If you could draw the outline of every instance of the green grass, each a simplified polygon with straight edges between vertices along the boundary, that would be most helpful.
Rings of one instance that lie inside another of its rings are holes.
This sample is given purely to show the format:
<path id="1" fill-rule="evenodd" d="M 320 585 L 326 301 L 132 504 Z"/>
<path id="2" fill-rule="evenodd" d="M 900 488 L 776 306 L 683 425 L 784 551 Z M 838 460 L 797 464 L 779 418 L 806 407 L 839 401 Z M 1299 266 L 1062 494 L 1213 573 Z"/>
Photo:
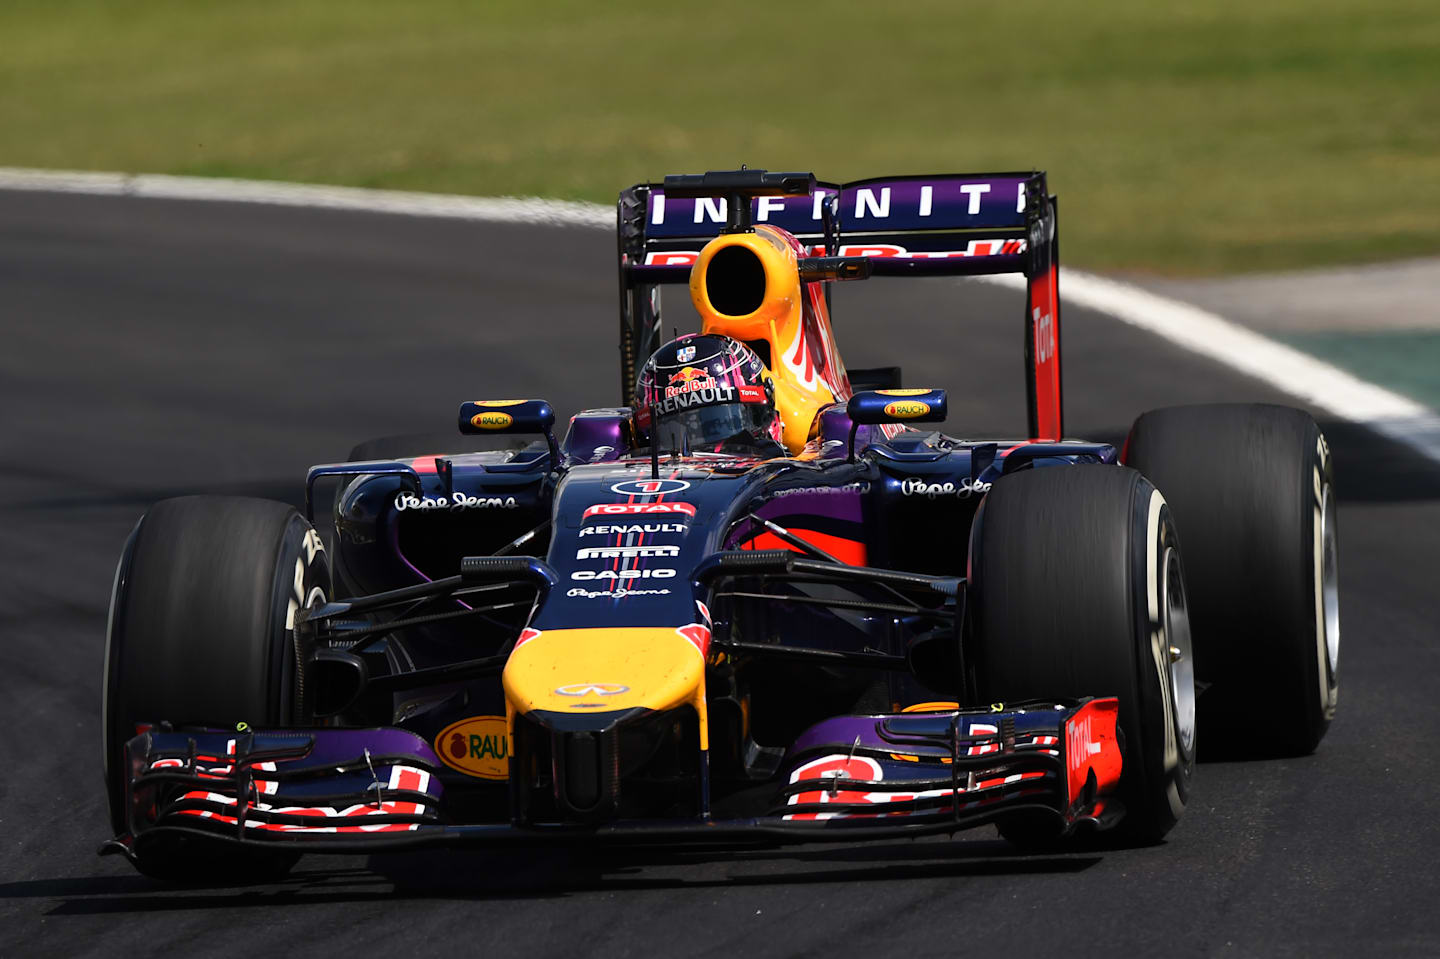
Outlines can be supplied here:
<path id="1" fill-rule="evenodd" d="M 1183 5 L 1136 0 L 786 4 L 731 0 L 719 5 L 438 0 L 7 0 L 0 4 L 0 164 L 267 178 L 479 194 L 534 194 L 611 201 L 620 186 L 667 173 L 737 166 L 810 169 L 831 180 L 889 173 L 1044 167 L 1062 200 L 1065 261 L 1080 266 L 1193 274 L 1363 261 L 1440 252 L 1440 14 L 1434 0 L 1211 0 Z"/>

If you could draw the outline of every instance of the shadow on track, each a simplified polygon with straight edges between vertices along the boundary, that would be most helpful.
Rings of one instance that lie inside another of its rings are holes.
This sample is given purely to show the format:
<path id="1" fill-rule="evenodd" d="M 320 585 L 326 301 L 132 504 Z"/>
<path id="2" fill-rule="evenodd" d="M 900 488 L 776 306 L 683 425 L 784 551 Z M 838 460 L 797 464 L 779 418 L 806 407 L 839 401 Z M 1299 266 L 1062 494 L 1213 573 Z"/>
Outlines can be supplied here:
<path id="1" fill-rule="evenodd" d="M 1036 856 L 1020 854 L 1005 841 L 989 841 L 883 844 L 829 848 L 660 849 L 622 848 L 546 852 L 543 856 L 511 852 L 487 857 L 452 849 L 372 858 L 371 867 L 395 883 L 397 891 L 428 896 L 547 895 L 556 891 L 625 890 L 867 882 L 932 878 L 1080 872 L 1100 862 L 1100 856 L 1067 854 Z"/>
<path id="2" fill-rule="evenodd" d="M 1440 500 L 1440 470 L 1434 462 L 1412 449 L 1382 436 L 1359 424 L 1333 420 L 1320 420 L 1319 424 L 1335 457 L 1335 483 L 1341 503 L 1393 503 Z"/>
<path id="3" fill-rule="evenodd" d="M 283 881 L 249 886 L 169 885 L 135 875 L 45 879 L 0 885 L 0 899 L 54 899 L 49 915 L 99 915 L 369 902 L 377 900 L 546 900 L 587 892 L 746 887 L 1081 873 L 1102 861 L 1097 854 L 1024 855 L 998 839 L 963 842 L 944 841 L 821 848 L 667 849 L 627 848 L 525 851 L 428 850 L 371 857 L 364 867 L 300 867 Z"/>

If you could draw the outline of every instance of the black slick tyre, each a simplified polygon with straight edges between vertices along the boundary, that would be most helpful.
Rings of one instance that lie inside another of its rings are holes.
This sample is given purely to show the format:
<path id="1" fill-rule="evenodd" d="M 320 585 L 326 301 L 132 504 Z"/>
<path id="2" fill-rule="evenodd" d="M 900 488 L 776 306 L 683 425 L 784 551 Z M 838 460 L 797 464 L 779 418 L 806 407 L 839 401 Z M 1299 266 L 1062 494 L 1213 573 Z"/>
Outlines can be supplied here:
<path id="1" fill-rule="evenodd" d="M 1120 467 L 1086 465 L 1025 470 L 1000 479 L 986 496 L 972 527 L 970 546 L 969 624 L 964 651 L 966 671 L 977 702 L 1050 701 L 1112 696 L 1118 698 L 1123 761 L 1119 798 L 1127 810 L 1119 828 L 1130 841 L 1157 842 L 1178 822 L 1189 796 L 1194 769 L 1195 723 L 1185 586 L 1176 531 L 1163 496 L 1140 473 Z M 1017 819 L 1000 823 L 1002 835 L 1023 846 L 1055 836 L 1055 823 Z"/>
<path id="2" fill-rule="evenodd" d="M 1165 493 L 1184 541 L 1196 648 L 1196 676 L 1200 686 L 1199 717 L 1208 756 L 1269 756 L 1307 754 L 1317 747 L 1333 718 L 1338 694 L 1339 621 L 1336 510 L 1331 456 L 1323 434 L 1308 413 L 1287 407 L 1255 404 L 1226 404 L 1166 408 L 1145 413 L 1135 421 L 1126 443 L 1126 463 L 1145 474 Z"/>
<path id="3" fill-rule="evenodd" d="M 122 763 L 124 746 L 141 723 L 272 726 L 300 723 L 307 711 L 301 653 L 294 644 L 293 617 L 297 609 L 323 602 L 330 589 L 328 561 L 316 531 L 290 505 L 258 499 L 199 496 L 160 501 L 143 516 L 128 540 L 116 571 L 107 632 L 102 714 L 104 766 L 112 825 L 117 835 L 127 830 Z M 296 857 L 288 853 L 256 854 L 177 840 L 154 848 L 135 863 L 142 872 L 162 878 L 238 877 L 286 870 Z"/>

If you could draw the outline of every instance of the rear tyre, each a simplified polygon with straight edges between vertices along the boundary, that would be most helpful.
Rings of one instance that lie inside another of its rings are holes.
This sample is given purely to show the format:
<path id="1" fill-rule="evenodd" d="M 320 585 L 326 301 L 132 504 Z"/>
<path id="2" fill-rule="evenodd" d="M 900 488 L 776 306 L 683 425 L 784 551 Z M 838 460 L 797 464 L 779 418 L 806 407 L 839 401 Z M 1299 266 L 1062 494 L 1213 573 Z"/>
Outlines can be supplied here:
<path id="1" fill-rule="evenodd" d="M 965 647 L 966 670 L 977 702 L 1069 699 L 1109 696 L 1118 698 L 1123 765 L 1119 796 L 1127 812 L 1119 828 L 1131 841 L 1156 842 L 1176 824 L 1186 805 L 1193 775 L 1195 742 L 1194 700 L 1185 586 L 1177 537 L 1164 497 L 1138 471 L 1108 466 L 1034 468 L 1003 478 L 987 493 L 972 528 L 970 547 L 970 624 Z M 1054 820 L 1016 819 L 1000 823 L 1001 833 L 1018 844 L 1032 845 L 1056 836 Z"/>
<path id="2" fill-rule="evenodd" d="M 1331 456 L 1323 435 L 1308 413 L 1285 407 L 1251 403 L 1165 408 L 1138 417 L 1127 440 L 1126 460 L 1163 490 L 1184 538 L 1197 655 L 1196 675 L 1201 687 L 1199 722 L 1204 729 L 1207 755 L 1262 756 L 1307 754 L 1317 747 L 1333 718 L 1338 694 L 1339 621 L 1336 512 Z"/>
<path id="3" fill-rule="evenodd" d="M 117 834 L 127 831 L 122 763 L 125 743 L 134 736 L 137 723 L 275 726 L 301 723 L 307 711 L 302 651 L 296 647 L 292 622 L 297 609 L 324 602 L 331 585 L 326 555 L 315 529 L 287 504 L 256 499 L 204 496 L 165 500 L 150 508 L 133 531 L 116 570 L 107 635 L 103 714 L 104 762 L 112 826 Z M 136 863 L 141 872 L 162 878 L 196 878 L 284 873 L 297 857 L 289 853 L 254 853 L 175 840 L 152 846 Z"/>

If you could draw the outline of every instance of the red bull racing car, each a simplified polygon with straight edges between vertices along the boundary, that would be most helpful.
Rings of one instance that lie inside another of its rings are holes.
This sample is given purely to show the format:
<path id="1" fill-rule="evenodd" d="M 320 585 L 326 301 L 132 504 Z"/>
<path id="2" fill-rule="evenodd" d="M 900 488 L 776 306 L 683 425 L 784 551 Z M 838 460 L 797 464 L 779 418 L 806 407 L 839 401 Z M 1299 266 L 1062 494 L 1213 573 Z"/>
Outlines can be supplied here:
<path id="1" fill-rule="evenodd" d="M 365 443 L 349 461 L 309 469 L 303 514 L 284 503 L 214 496 L 164 500 L 144 515 L 123 549 L 112 595 L 105 664 L 104 763 L 114 837 L 102 846 L 158 877 L 283 870 L 303 851 L 369 852 L 428 843 L 802 841 L 945 833 L 992 822 L 1016 844 L 1061 842 L 1079 831 L 1115 830 L 1133 841 L 1156 841 L 1177 823 L 1190 797 L 1196 746 L 1270 754 L 1313 750 L 1334 714 L 1338 649 L 1335 502 L 1326 440 L 1306 413 L 1274 406 L 1171 407 L 1139 416 L 1122 450 L 1063 433 L 1056 204 L 1041 173 L 907 177 L 827 185 L 810 175 L 744 170 L 674 177 L 624 190 L 618 204 L 622 404 L 578 412 L 562 437 L 543 399 L 485 399 L 462 403 L 452 447 Z M 1025 275 L 1024 348 L 1028 436 L 962 440 L 933 426 L 947 417 L 946 390 L 902 386 L 900 369 L 846 369 L 829 320 L 828 283 L 872 276 L 1000 274 Z M 701 328 L 662 343 L 659 290 L 687 283 Z M 463 453 L 462 434 L 500 438 L 489 450 Z"/>

